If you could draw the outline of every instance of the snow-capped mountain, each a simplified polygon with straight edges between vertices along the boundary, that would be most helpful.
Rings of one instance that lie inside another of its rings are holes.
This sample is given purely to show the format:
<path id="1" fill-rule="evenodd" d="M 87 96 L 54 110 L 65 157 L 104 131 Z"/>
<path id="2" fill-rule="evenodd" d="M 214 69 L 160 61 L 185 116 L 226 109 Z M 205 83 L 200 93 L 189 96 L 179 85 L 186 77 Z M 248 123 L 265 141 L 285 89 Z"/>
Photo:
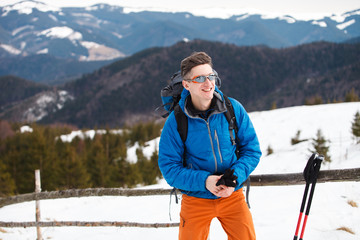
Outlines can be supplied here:
<path id="1" fill-rule="evenodd" d="M 71 57 L 84 61 L 105 60 L 122 57 L 125 55 L 115 48 L 104 45 L 105 39 L 97 42 L 91 35 L 91 30 L 86 30 L 86 25 L 98 28 L 101 21 L 92 17 L 84 11 L 80 10 L 80 12 L 69 10 L 62 11 L 61 9 L 52 7 L 40 2 L 32 1 L 24 1 L 9 5 L 1 8 L 2 26 L 6 32 L 0 48 L 13 55 L 48 54 L 66 58 Z M 96 37 L 102 36 L 98 33 Z M 8 41 L 9 44 L 3 43 Z"/>
<path id="2" fill-rule="evenodd" d="M 129 55 L 146 48 L 157 46 L 168 46 L 186 38 L 190 40 L 197 38 L 232 43 L 239 45 L 267 45 L 271 47 L 286 47 L 321 40 L 339 42 L 360 36 L 360 9 L 350 12 L 321 19 L 305 21 L 296 19 L 290 16 L 273 16 L 232 12 L 232 16 L 228 18 L 207 18 L 189 13 L 142 11 L 116 6 L 102 4 L 81 8 L 60 8 L 51 6 L 41 2 L 28 0 L 0 7 L 0 25 L 1 29 L 0 40 L 0 56 L 47 54 L 63 58 L 73 58 L 83 61 L 106 60 L 113 59 Z M 210 29 L 205 33 L 202 29 Z"/>

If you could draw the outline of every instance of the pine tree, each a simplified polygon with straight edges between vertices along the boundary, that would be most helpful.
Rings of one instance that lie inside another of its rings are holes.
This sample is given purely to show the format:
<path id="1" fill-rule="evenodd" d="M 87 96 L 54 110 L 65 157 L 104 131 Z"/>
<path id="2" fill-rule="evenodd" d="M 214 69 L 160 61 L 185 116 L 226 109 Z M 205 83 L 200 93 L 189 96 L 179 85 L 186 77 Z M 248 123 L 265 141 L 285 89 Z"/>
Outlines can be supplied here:
<path id="1" fill-rule="evenodd" d="M 0 197 L 4 197 L 9 195 L 13 195 L 15 192 L 16 187 L 14 181 L 11 176 L 11 175 L 8 171 L 7 172 L 6 165 L 2 163 L 1 158 L 0 161 Z"/>
<path id="2" fill-rule="evenodd" d="M 331 159 L 329 155 L 328 154 L 329 150 L 329 146 L 326 144 L 330 141 L 328 140 L 326 140 L 322 134 L 322 132 L 320 129 L 317 131 L 316 138 L 312 139 L 313 140 L 313 144 L 314 151 L 310 151 L 312 152 L 316 152 L 319 154 L 323 155 L 325 159 L 325 162 L 331 162 Z"/>
<path id="3" fill-rule="evenodd" d="M 60 179 L 59 187 L 67 189 L 72 188 L 85 188 L 90 186 L 90 177 L 86 170 L 85 164 L 83 163 L 82 159 L 76 152 L 76 148 L 69 143 L 64 143 L 60 142 L 61 148 L 61 152 L 59 152 L 60 160 L 59 167 L 60 171 L 59 181 Z"/>
<path id="4" fill-rule="evenodd" d="M 345 102 L 355 102 L 359 101 L 359 97 L 356 93 L 354 88 L 352 88 L 350 92 L 348 92 L 345 96 Z"/>
<path id="5" fill-rule="evenodd" d="M 358 111 L 357 111 L 354 117 L 354 121 L 352 123 L 352 128 L 351 126 L 352 134 L 353 134 L 355 138 L 357 143 L 360 143 L 360 112 Z"/>
<path id="6" fill-rule="evenodd" d="M 33 132 L 23 133 L 17 133 L 11 138 L 6 142 L 6 146 L 7 152 L 4 158 L 4 162 L 8 167 L 10 173 L 15 182 L 16 188 L 16 193 L 28 193 L 34 191 L 34 170 L 39 169 L 42 171 L 47 158 L 47 155 L 49 151 L 47 147 L 47 142 L 43 134 L 43 129 L 37 126 L 31 126 L 34 130 Z"/>
<path id="7" fill-rule="evenodd" d="M 157 146 L 155 146 L 155 150 L 152 155 L 150 159 L 151 165 L 154 170 L 155 176 L 161 178 L 162 176 L 162 174 L 158 166 L 158 155 Z"/>
<path id="8" fill-rule="evenodd" d="M 276 101 L 273 101 L 270 109 L 271 110 L 277 109 L 277 106 Z"/>
<path id="9" fill-rule="evenodd" d="M 94 139 L 93 140 L 92 146 L 88 153 L 87 160 L 88 158 L 87 164 L 88 172 L 90 173 L 91 177 L 91 183 L 92 181 L 94 187 L 108 187 L 110 183 L 111 173 L 109 163 L 109 161 L 106 156 L 106 151 L 101 141 L 101 136 L 95 135 Z"/>

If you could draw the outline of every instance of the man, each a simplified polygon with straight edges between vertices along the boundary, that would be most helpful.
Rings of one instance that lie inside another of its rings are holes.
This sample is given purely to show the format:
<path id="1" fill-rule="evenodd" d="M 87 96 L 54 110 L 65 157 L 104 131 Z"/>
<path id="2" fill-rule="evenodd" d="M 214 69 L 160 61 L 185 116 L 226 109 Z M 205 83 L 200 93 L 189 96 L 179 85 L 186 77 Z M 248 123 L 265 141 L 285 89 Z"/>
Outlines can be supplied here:
<path id="1" fill-rule="evenodd" d="M 215 84 L 216 76 L 213 71 L 211 57 L 203 52 L 195 52 L 181 62 L 181 75 L 183 79 L 182 83 L 184 88 L 179 105 L 188 118 L 188 129 L 187 138 L 184 145 L 177 129 L 177 123 L 173 111 L 169 116 L 162 131 L 159 147 L 159 167 L 168 184 L 181 190 L 183 194 L 180 216 L 179 239 L 208 239 L 210 225 L 212 218 L 217 217 L 230 240 L 238 239 L 245 240 L 252 240 L 256 238 L 251 214 L 248 208 L 241 188 L 243 183 L 258 164 L 261 153 L 258 140 L 252 124 L 245 110 L 239 102 L 230 98 L 235 113 L 238 129 L 238 145 L 240 149 L 240 159 L 236 154 L 236 145 L 232 144 L 229 129 L 229 124 L 224 114 L 227 110 L 223 95 Z M 233 179 L 238 178 L 233 183 L 234 188 L 228 184 L 217 184 L 226 170 L 233 170 Z M 186 166 L 183 165 L 183 157 L 186 161 Z"/>

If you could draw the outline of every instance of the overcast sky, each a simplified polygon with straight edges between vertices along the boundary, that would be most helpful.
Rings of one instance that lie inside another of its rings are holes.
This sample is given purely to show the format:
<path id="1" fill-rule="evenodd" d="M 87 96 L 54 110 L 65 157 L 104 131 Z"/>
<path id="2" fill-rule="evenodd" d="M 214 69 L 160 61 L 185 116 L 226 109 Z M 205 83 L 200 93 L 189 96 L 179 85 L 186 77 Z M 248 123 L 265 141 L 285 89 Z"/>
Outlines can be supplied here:
<path id="1" fill-rule="evenodd" d="M 198 15 L 204 15 L 223 16 L 226 11 L 229 15 L 236 12 L 241 13 L 247 12 L 252 13 L 266 13 L 270 15 L 287 14 L 297 18 L 308 19 L 319 18 L 323 16 L 329 16 L 332 14 L 341 14 L 351 10 L 360 9 L 360 0 L 224 0 L 220 1 L 202 0 L 125 0 L 36 0 L 38 1 L 45 2 L 53 6 L 63 7 L 74 6 L 89 6 L 98 3 L 107 3 L 113 5 L 128 7 L 145 8 L 155 10 L 159 10 L 163 9 L 177 11 L 188 11 Z M 0 0 L 0 5 L 2 5 L 16 2 L 19 0 Z"/>

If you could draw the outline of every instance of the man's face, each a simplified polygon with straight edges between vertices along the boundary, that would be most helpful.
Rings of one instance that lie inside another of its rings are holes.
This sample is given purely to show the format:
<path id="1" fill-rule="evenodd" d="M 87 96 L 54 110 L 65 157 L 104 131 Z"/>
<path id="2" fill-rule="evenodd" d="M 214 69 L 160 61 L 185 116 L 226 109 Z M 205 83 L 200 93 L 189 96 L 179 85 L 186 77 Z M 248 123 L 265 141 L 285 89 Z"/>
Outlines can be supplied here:
<path id="1" fill-rule="evenodd" d="M 184 87 L 190 92 L 192 100 L 194 107 L 198 109 L 199 110 L 207 110 L 203 108 L 209 107 L 212 99 L 215 88 L 215 80 L 211 81 L 207 77 L 204 83 L 199 83 L 191 81 L 185 81 L 184 79 L 183 83 Z M 212 67 L 208 64 L 202 64 L 204 65 L 199 65 L 191 69 L 190 73 L 188 75 L 188 79 L 192 79 L 198 76 L 207 76 L 211 74 L 213 74 Z"/>

